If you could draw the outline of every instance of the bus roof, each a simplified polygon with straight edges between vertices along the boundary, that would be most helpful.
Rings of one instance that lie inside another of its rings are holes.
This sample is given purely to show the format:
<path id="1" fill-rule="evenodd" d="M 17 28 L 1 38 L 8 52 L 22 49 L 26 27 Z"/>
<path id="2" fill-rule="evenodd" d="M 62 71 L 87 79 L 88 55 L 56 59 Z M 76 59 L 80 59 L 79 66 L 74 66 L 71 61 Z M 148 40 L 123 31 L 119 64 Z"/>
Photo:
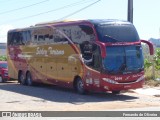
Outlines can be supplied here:
<path id="1" fill-rule="evenodd" d="M 114 19 L 90 19 L 86 20 L 70 20 L 58 21 L 54 21 L 42 23 L 36 24 L 35 26 L 49 25 L 60 24 L 74 23 L 78 23 L 87 22 L 91 23 L 95 25 L 108 24 L 117 24 L 115 23 L 120 24 L 132 24 L 130 22 L 122 20 Z"/>
<path id="2" fill-rule="evenodd" d="M 35 24 L 35 26 L 32 26 L 24 28 L 20 28 L 9 30 L 9 32 L 18 31 L 19 31 L 27 29 L 32 29 L 32 28 L 45 26 L 52 25 L 61 25 L 72 24 L 76 23 L 74 24 L 79 23 L 84 23 L 84 22 L 93 24 L 94 25 L 112 24 L 131 24 L 130 22 L 122 20 L 114 19 L 89 19 L 87 20 L 70 20 L 56 21 L 47 22 Z"/>

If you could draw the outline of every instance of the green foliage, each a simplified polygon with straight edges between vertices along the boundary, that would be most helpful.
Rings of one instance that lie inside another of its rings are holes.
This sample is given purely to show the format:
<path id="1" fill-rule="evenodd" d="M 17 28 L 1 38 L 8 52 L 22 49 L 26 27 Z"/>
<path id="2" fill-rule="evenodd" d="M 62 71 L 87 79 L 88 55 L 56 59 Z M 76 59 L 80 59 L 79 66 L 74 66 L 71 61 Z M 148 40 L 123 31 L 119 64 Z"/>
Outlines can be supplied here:
<path id="1" fill-rule="evenodd" d="M 156 49 L 156 52 L 153 58 L 153 59 L 152 63 L 151 60 L 146 58 L 144 61 L 144 65 L 145 69 L 150 68 L 148 67 L 152 66 L 153 63 L 155 67 L 155 70 L 160 70 L 160 49 Z"/>
<path id="2" fill-rule="evenodd" d="M 160 49 L 158 49 L 157 48 L 156 53 L 154 56 L 154 60 L 155 68 L 156 70 L 160 70 Z"/>
<path id="3" fill-rule="evenodd" d="M 147 59 L 144 60 L 144 65 L 145 69 L 150 68 L 148 67 L 152 66 L 152 63 Z"/>
<path id="4" fill-rule="evenodd" d="M 156 55 L 152 56 L 147 55 L 149 56 L 146 55 L 144 62 L 146 81 L 145 81 L 147 85 L 159 86 L 160 85 L 160 81 L 155 80 L 160 78 L 160 48 L 158 49 L 156 49 L 155 54 Z"/>
<path id="5" fill-rule="evenodd" d="M 5 56 L 0 56 L 0 61 L 7 61 L 7 57 Z"/>

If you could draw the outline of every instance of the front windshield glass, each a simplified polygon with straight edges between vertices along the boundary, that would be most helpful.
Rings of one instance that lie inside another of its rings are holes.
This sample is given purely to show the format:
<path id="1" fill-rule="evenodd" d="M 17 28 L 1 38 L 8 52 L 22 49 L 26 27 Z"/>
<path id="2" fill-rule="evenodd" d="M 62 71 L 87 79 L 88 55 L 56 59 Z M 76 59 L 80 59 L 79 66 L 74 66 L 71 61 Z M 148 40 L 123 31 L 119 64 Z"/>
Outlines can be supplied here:
<path id="1" fill-rule="evenodd" d="M 135 28 L 132 24 L 104 24 L 100 25 L 97 25 L 96 28 L 97 33 L 100 41 L 103 42 L 134 42 L 139 41 L 139 37 L 137 32 Z"/>
<path id="2" fill-rule="evenodd" d="M 108 47 L 107 45 L 106 49 L 106 53 L 107 53 L 106 57 L 103 62 L 105 70 L 110 73 L 123 73 L 123 74 L 127 72 L 138 72 L 144 68 L 142 52 L 142 50 L 141 46 L 116 46 L 112 47 L 114 46 L 110 46 Z"/>

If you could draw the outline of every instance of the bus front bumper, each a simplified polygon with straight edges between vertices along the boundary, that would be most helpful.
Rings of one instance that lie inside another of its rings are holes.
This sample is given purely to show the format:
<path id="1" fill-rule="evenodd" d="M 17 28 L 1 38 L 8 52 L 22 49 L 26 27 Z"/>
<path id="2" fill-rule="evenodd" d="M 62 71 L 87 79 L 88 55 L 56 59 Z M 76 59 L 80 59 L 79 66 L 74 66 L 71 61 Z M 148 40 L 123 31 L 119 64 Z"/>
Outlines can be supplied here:
<path id="1" fill-rule="evenodd" d="M 141 77 L 136 80 L 137 81 L 124 83 L 119 83 L 113 80 L 106 78 L 102 78 L 102 82 L 101 86 L 103 87 L 103 90 L 108 91 L 118 91 L 131 89 L 142 88 L 144 83 L 144 78 L 145 80 L 144 76 L 141 76 Z"/>

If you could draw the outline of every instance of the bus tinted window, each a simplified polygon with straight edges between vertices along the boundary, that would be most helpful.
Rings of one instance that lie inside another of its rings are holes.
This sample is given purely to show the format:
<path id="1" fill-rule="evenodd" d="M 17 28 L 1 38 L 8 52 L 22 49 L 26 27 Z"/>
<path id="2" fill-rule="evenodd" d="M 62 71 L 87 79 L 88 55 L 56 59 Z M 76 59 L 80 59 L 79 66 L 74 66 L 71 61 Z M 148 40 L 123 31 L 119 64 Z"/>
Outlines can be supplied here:
<path id="1" fill-rule="evenodd" d="M 38 37 L 38 41 L 44 41 L 44 35 L 39 35 Z"/>
<path id="2" fill-rule="evenodd" d="M 10 45 L 12 44 L 12 37 L 13 33 L 8 33 L 7 40 L 7 44 Z"/>
<path id="3" fill-rule="evenodd" d="M 95 36 L 93 30 L 90 26 L 84 25 L 72 25 L 74 26 L 69 26 L 61 27 L 57 28 L 59 29 L 70 39 L 75 43 L 79 43 L 80 44 L 84 42 L 85 41 L 93 41 L 95 40 Z"/>
<path id="4" fill-rule="evenodd" d="M 65 39 L 65 36 L 58 30 L 46 28 L 38 30 L 36 30 L 33 32 L 35 33 L 34 38 L 34 44 L 57 44 L 58 42 L 58 44 L 66 42 L 65 43 L 68 41 L 66 37 Z"/>
<path id="5" fill-rule="evenodd" d="M 8 33 L 8 45 L 25 45 L 29 40 L 30 42 L 31 36 L 31 35 L 29 31 L 22 31 L 18 32 L 12 32 Z"/>
<path id="6" fill-rule="evenodd" d="M 101 24 L 103 25 L 98 25 L 96 26 L 96 30 L 98 34 L 99 40 L 102 42 L 134 42 L 139 41 L 139 37 L 137 32 L 134 26 L 130 24 Z"/>
<path id="7" fill-rule="evenodd" d="M 14 33 L 9 33 L 9 44 L 12 45 L 19 45 L 21 42 L 21 38 L 22 40 L 21 35 L 19 32 L 12 32 Z"/>
<path id="8" fill-rule="evenodd" d="M 22 36 L 22 44 L 26 44 L 30 42 L 29 41 L 31 40 L 31 32 L 29 31 L 23 31 L 21 32 Z"/>

